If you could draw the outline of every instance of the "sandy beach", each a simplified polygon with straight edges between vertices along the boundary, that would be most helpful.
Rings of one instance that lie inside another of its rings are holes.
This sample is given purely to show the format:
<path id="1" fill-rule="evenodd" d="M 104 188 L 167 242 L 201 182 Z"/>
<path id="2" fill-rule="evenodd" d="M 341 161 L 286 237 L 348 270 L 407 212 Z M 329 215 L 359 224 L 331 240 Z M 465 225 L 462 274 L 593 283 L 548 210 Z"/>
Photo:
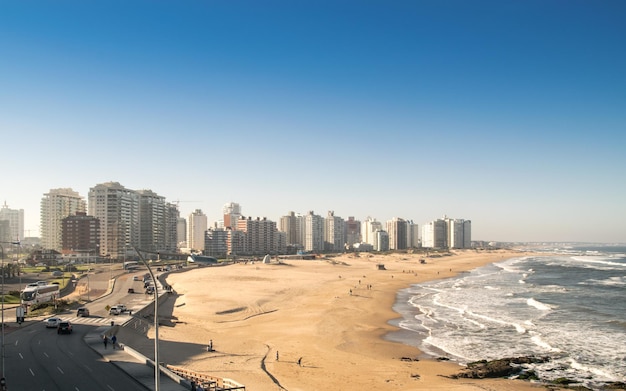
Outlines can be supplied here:
<path id="1" fill-rule="evenodd" d="M 419 262 L 423 255 L 413 254 L 374 255 L 363 253 L 357 257 L 351 254 L 317 260 L 286 260 L 281 263 L 264 264 L 260 262 L 194 269 L 168 275 L 167 280 L 176 293 L 170 320 L 164 319 L 165 326 L 159 328 L 159 338 L 167 348 L 161 351 L 162 361 L 188 369 L 234 380 L 255 391 L 276 390 L 318 390 L 327 389 L 350 390 L 377 389 L 402 390 L 538 390 L 546 387 L 525 381 L 498 379 L 466 380 L 445 377 L 460 371 L 460 365 L 425 358 L 418 349 L 385 339 L 385 335 L 397 329 L 388 322 L 399 317 L 392 309 L 398 291 L 415 283 L 446 277 L 490 263 L 528 254 L 506 250 L 486 251 L 463 250 L 450 256 L 427 258 L 425 265 Z M 211 340 L 215 351 L 206 351 Z"/>

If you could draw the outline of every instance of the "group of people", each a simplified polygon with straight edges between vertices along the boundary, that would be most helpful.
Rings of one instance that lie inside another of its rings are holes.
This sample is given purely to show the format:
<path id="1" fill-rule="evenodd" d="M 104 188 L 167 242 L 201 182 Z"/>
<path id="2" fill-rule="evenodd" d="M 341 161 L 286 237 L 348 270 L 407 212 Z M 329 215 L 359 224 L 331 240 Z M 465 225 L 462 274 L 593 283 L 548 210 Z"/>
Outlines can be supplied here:
<path id="1" fill-rule="evenodd" d="M 112 348 L 115 349 L 116 345 L 117 339 L 116 335 L 114 335 L 109 339 L 111 340 Z M 103 335 L 103 339 L 104 349 L 107 349 L 109 338 L 105 335 Z"/>

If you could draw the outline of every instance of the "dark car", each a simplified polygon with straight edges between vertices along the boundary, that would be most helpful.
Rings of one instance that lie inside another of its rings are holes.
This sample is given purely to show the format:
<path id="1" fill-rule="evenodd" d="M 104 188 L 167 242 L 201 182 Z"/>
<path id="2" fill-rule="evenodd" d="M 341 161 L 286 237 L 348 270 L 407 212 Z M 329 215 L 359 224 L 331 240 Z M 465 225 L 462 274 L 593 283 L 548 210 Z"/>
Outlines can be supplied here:
<path id="1" fill-rule="evenodd" d="M 131 293 L 135 293 L 134 290 L 134 288 L 128 288 L 128 293 L 133 294 Z"/>
<path id="2" fill-rule="evenodd" d="M 77 311 L 77 317 L 89 317 L 90 315 L 89 309 L 85 307 L 79 307 Z"/>
<path id="3" fill-rule="evenodd" d="M 58 326 L 57 331 L 58 334 L 71 334 L 72 332 L 72 326 L 70 322 L 68 321 L 61 321 Z"/>

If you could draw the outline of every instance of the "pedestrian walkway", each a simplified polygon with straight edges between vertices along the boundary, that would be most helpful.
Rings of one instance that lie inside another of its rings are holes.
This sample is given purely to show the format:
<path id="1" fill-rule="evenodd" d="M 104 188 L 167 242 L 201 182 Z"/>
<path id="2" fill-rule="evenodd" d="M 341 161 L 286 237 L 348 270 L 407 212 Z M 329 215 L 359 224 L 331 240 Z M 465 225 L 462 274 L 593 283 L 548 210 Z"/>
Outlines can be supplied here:
<path id="1" fill-rule="evenodd" d="M 102 336 L 110 330 L 111 326 L 96 327 L 93 331 L 86 335 L 84 339 L 88 346 L 98 353 L 106 360 L 112 363 L 137 381 L 141 383 L 148 389 L 155 390 L 155 373 L 153 361 L 144 356 L 130 347 L 125 345 L 123 341 L 118 340 L 118 346 L 114 349 L 110 342 L 105 348 Z M 188 381 L 175 375 L 165 368 L 161 367 L 161 374 L 159 378 L 161 391 L 175 391 L 190 390 L 190 385 Z M 171 377 L 167 375 L 171 373 Z"/>

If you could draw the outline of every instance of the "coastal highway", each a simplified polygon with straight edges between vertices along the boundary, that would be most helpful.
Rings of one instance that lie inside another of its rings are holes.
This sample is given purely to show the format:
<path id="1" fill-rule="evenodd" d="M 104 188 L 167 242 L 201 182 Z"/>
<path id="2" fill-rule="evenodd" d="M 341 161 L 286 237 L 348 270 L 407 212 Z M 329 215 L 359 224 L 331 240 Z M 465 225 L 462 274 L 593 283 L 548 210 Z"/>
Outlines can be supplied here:
<path id="1" fill-rule="evenodd" d="M 8 390 L 75 391 L 87 391 L 98 390 L 107 391 L 140 390 L 145 391 L 145 387 L 126 374 L 115 366 L 103 360 L 101 356 L 86 345 L 82 338 L 96 326 L 81 324 L 74 324 L 73 334 L 58 334 L 55 328 L 46 329 L 43 323 L 36 323 L 5 335 L 5 375 Z"/>
<path id="2" fill-rule="evenodd" d="M 115 290 L 108 295 L 87 304 L 92 316 L 85 318 L 75 318 L 75 312 L 58 315 L 62 318 L 70 320 L 73 324 L 73 333 L 58 335 L 56 328 L 46 328 L 42 322 L 36 322 L 5 334 L 4 349 L 4 372 L 8 390 L 75 391 L 85 391 L 100 390 L 107 391 L 140 390 L 145 391 L 145 387 L 120 369 L 104 360 L 101 355 L 90 348 L 83 340 L 86 334 L 101 326 L 110 324 L 111 320 L 121 320 L 129 317 L 109 316 L 105 306 L 125 302 L 129 308 L 151 299 L 143 294 L 127 294 L 128 287 L 141 288 L 143 283 L 132 281 L 132 274 L 123 274 L 116 279 Z M 107 273 L 92 276 L 91 283 L 96 286 L 104 279 L 108 285 Z"/>

